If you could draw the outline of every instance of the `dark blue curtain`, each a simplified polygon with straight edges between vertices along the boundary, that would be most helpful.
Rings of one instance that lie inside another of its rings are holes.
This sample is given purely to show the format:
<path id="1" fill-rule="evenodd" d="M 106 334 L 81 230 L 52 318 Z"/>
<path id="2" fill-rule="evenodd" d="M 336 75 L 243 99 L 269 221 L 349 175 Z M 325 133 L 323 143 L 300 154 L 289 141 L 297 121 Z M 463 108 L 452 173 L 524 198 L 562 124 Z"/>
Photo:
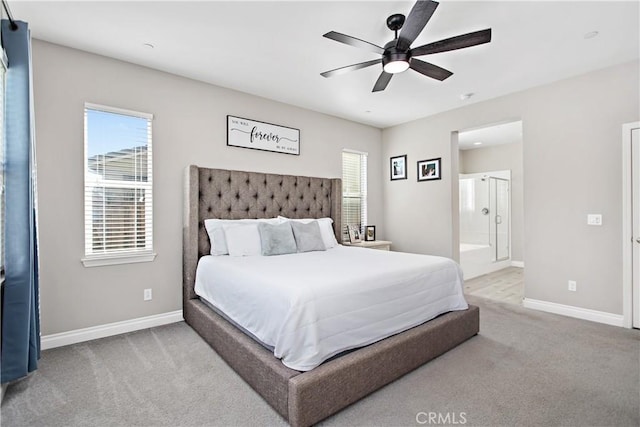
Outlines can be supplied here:
<path id="1" fill-rule="evenodd" d="M 8 61 L 5 98 L 5 238 L 5 280 L 2 302 L 1 383 L 5 383 L 23 377 L 36 369 L 40 353 L 39 296 L 38 285 L 38 263 L 35 170 L 35 142 L 33 128 L 33 116 L 31 66 L 31 42 L 27 23 L 17 21 L 17 29 L 12 29 L 8 20 L 1 20 L 1 35 Z"/>

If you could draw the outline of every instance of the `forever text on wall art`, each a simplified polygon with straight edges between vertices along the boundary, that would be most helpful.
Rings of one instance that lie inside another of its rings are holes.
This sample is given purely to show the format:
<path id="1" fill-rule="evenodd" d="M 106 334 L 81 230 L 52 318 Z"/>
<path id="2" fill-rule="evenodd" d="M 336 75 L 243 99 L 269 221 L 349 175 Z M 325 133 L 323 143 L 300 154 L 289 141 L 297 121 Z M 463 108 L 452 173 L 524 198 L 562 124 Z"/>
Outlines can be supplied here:
<path id="1" fill-rule="evenodd" d="M 227 115 L 227 145 L 231 146 L 296 155 L 300 155 L 300 130 L 292 128 L 239 117 Z"/>

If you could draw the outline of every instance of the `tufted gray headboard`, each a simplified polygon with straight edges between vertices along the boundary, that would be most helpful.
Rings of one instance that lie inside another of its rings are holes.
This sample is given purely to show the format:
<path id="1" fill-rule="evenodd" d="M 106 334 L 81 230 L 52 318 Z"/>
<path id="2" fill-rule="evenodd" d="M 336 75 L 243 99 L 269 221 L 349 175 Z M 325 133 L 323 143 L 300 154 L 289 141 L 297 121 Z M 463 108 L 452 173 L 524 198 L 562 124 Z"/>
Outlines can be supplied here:
<path id="1" fill-rule="evenodd" d="M 210 252 L 210 245 L 203 221 L 209 218 L 234 219 L 257 218 L 271 218 L 280 215 L 292 218 L 312 218 L 331 217 L 334 221 L 334 230 L 339 242 L 341 238 L 341 216 L 342 188 L 340 179 L 320 178 L 203 168 L 192 165 L 186 169 L 183 229 L 183 283 L 185 300 L 197 297 L 193 291 L 197 262 L 200 257 Z"/>

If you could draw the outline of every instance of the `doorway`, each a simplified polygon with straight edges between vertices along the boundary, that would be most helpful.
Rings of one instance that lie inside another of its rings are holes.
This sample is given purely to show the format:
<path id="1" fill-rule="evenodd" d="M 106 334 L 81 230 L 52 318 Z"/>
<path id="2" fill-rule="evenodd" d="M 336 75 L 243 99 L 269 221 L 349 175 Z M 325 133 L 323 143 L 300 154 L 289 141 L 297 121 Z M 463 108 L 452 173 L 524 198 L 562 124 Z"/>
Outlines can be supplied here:
<path id="1" fill-rule="evenodd" d="M 623 307 L 624 327 L 640 328 L 640 122 L 623 125 L 623 235 Z"/>
<path id="2" fill-rule="evenodd" d="M 505 302 L 521 304 L 524 294 L 523 271 L 524 266 L 523 251 L 524 212 L 523 193 L 523 161 L 522 157 L 523 137 L 521 120 L 512 120 L 477 128 L 458 131 L 458 163 L 459 179 L 458 184 L 459 200 L 457 208 L 459 216 L 458 241 L 461 267 L 465 278 L 465 293 Z"/>

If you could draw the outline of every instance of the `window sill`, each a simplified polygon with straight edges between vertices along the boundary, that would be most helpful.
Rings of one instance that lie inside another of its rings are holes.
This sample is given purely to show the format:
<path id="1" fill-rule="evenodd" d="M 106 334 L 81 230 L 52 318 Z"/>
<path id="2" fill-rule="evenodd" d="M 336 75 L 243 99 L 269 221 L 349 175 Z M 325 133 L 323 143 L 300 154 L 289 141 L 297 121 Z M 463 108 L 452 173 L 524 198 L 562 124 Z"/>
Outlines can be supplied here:
<path id="1" fill-rule="evenodd" d="M 114 265 L 145 262 L 150 262 L 155 259 L 156 255 L 155 253 L 146 253 L 136 254 L 128 253 L 130 254 L 114 255 L 92 256 L 90 257 L 82 258 L 81 261 L 85 267 L 94 267 Z"/>

